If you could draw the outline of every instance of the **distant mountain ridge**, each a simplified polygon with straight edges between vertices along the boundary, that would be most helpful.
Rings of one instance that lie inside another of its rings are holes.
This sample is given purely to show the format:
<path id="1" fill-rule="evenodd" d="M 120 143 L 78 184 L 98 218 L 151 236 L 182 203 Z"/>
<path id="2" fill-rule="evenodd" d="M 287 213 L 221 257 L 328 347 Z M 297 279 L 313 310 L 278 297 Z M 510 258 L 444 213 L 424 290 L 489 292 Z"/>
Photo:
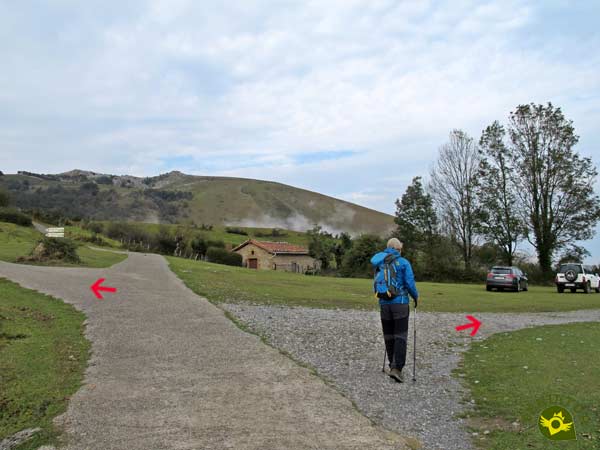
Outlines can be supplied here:
<path id="1" fill-rule="evenodd" d="M 120 220 L 168 223 L 190 222 L 221 225 L 281 228 L 304 231 L 318 225 L 333 233 L 344 231 L 354 234 L 365 233 L 385 234 L 393 228 L 393 217 L 387 214 L 315 192 L 275 182 L 241 178 L 188 175 L 178 171 L 145 178 L 126 175 L 113 175 L 76 169 L 58 174 L 38 174 L 26 171 L 0 176 L 0 186 L 8 190 L 18 206 L 25 209 L 34 209 L 64 211 L 66 215 L 101 220 Z"/>

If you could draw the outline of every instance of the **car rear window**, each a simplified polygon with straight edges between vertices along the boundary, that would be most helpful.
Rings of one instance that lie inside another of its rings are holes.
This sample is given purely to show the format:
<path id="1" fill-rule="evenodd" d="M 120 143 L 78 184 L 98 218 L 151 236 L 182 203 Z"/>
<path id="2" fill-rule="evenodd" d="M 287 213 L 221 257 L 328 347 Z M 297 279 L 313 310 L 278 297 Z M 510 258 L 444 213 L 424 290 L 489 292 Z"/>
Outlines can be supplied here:
<path id="1" fill-rule="evenodd" d="M 511 269 L 509 268 L 496 267 L 492 268 L 492 273 L 497 274 L 509 274 L 511 273 Z"/>
<path id="2" fill-rule="evenodd" d="M 576 264 L 564 264 L 560 266 L 560 270 L 559 271 L 560 273 L 564 273 L 570 270 L 574 271 L 576 273 L 581 273 L 581 266 Z"/>

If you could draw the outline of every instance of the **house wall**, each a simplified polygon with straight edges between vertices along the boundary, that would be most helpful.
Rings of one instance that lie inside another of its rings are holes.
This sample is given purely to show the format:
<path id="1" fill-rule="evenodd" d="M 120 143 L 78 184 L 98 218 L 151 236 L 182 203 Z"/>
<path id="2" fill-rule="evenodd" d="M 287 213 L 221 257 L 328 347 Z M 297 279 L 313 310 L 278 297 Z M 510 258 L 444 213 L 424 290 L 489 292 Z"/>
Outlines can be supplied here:
<path id="1" fill-rule="evenodd" d="M 314 268 L 316 260 L 308 255 L 278 255 L 273 258 L 274 269 L 278 270 L 291 271 L 295 271 L 300 273 L 304 273 L 309 268 Z"/>
<path id="2" fill-rule="evenodd" d="M 236 253 L 241 254 L 243 259 L 242 264 L 243 267 L 248 267 L 248 259 L 252 258 L 256 258 L 258 263 L 258 269 L 267 270 L 272 269 L 272 261 L 273 255 L 266 251 L 258 247 L 253 244 L 249 244 L 236 251 Z"/>
<path id="3" fill-rule="evenodd" d="M 252 258 L 257 258 L 257 269 L 264 270 L 272 270 L 295 271 L 303 273 L 309 268 L 313 268 L 317 265 L 317 261 L 313 258 L 307 255 L 279 255 L 275 256 L 253 244 L 248 244 L 235 252 L 242 255 L 242 267 L 249 267 L 248 260 Z"/>

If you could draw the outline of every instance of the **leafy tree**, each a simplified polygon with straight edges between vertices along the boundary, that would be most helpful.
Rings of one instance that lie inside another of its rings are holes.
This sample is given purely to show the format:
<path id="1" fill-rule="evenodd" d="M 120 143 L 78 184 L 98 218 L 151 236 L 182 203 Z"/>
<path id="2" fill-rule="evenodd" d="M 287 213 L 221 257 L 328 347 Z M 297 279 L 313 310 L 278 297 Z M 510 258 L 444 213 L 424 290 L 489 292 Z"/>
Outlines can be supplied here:
<path id="1" fill-rule="evenodd" d="M 431 196 L 424 191 L 421 177 L 415 177 L 407 188 L 401 199 L 396 201 L 396 214 L 395 221 L 397 228 L 394 234 L 397 237 L 404 243 L 403 252 L 404 256 L 412 261 L 416 261 L 420 255 L 419 254 L 431 255 L 431 248 L 434 243 L 434 237 L 436 233 L 438 222 Z"/>
<path id="2" fill-rule="evenodd" d="M 352 246 L 344 256 L 341 266 L 341 274 L 346 277 L 368 277 L 372 276 L 373 272 L 370 262 L 371 257 L 376 253 L 384 248 L 385 244 L 382 238 L 378 236 L 370 234 L 365 234 L 357 238 L 353 241 Z"/>
<path id="3" fill-rule="evenodd" d="M 158 252 L 164 254 L 173 255 L 177 246 L 177 242 L 175 238 L 169 231 L 168 227 L 161 225 L 155 237 L 155 241 Z"/>
<path id="4" fill-rule="evenodd" d="M 195 235 L 192 239 L 190 243 L 190 246 L 193 252 L 196 254 L 196 253 L 200 255 L 200 257 L 204 258 L 208 249 L 208 245 L 206 240 L 203 236 L 199 235 Z"/>
<path id="5" fill-rule="evenodd" d="M 431 172 L 431 186 L 432 197 L 448 231 L 458 244 L 462 252 L 465 269 L 470 271 L 477 226 L 481 213 L 475 192 L 476 182 L 479 170 L 480 157 L 472 138 L 460 130 L 454 130 L 450 135 L 449 141 L 440 148 L 438 160 Z"/>
<path id="6" fill-rule="evenodd" d="M 242 255 L 237 253 L 228 251 L 222 248 L 214 247 L 209 247 L 206 254 L 207 260 L 214 263 L 223 264 L 234 266 L 242 266 Z"/>
<path id="7" fill-rule="evenodd" d="M 510 167 L 514 180 L 519 201 L 519 208 L 524 214 L 524 218 L 528 228 L 527 239 L 536 249 L 541 270 L 548 277 L 551 273 L 551 263 L 555 252 L 574 242 L 590 239 L 594 234 L 594 228 L 600 217 L 600 199 L 594 191 L 594 185 L 597 175 L 597 171 L 590 158 L 580 156 L 574 149 L 580 138 L 575 134 L 572 121 L 566 119 L 561 110 L 549 103 L 545 105 L 520 105 L 510 114 L 508 130 L 510 139 Z"/>
<path id="8" fill-rule="evenodd" d="M 481 211 L 481 220 L 478 228 L 487 239 L 497 244 L 501 251 L 504 262 L 508 265 L 513 265 L 514 256 L 518 243 L 524 238 L 525 226 L 518 206 L 516 189 L 511 177 L 510 152 L 504 142 L 505 129 L 496 121 L 485 129 L 480 140 L 480 154 L 482 158 L 480 165 L 480 174 L 477 185 L 477 193 L 480 205 L 486 205 Z"/>
<path id="9" fill-rule="evenodd" d="M 332 235 L 322 230 L 320 226 L 316 225 L 312 230 L 308 231 L 309 239 L 309 255 L 320 261 L 322 270 L 326 270 L 330 267 L 333 251 L 335 246 L 335 242 Z"/>
<path id="10" fill-rule="evenodd" d="M 336 263 L 336 266 L 339 270 L 342 266 L 342 262 L 345 255 L 347 251 L 351 249 L 353 244 L 351 236 L 347 232 L 343 232 L 338 236 L 338 240 L 335 245 L 333 251 Z"/>

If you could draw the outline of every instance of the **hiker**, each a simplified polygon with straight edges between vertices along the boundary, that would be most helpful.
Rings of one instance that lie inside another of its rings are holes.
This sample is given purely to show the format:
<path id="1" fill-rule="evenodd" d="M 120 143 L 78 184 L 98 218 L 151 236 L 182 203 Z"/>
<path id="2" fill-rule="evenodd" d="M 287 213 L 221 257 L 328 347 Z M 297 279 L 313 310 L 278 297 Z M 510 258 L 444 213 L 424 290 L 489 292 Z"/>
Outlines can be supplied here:
<path id="1" fill-rule="evenodd" d="M 401 254 L 403 243 L 396 238 L 390 238 L 385 250 L 376 254 L 371 258 L 371 262 L 375 268 L 374 285 L 375 294 L 380 304 L 380 313 L 387 355 L 390 369 L 388 375 L 398 382 L 403 382 L 402 370 L 405 366 L 409 317 L 409 294 L 413 299 L 416 308 L 418 300 L 418 294 L 411 265 Z"/>

